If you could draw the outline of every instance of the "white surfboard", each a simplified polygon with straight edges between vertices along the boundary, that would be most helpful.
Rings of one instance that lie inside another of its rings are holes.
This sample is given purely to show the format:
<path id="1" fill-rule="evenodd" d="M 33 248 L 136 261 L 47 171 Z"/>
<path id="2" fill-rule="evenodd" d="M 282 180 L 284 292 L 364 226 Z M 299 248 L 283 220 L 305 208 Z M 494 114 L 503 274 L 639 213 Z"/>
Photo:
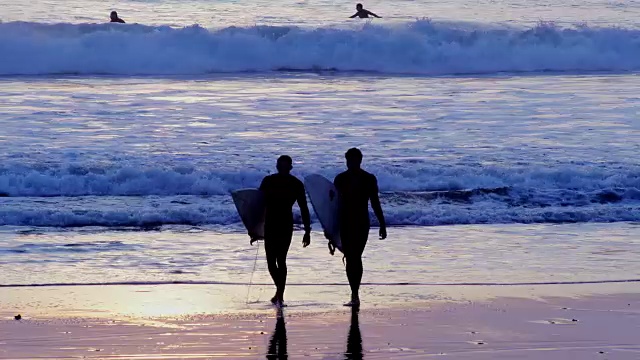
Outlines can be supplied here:
<path id="1" fill-rule="evenodd" d="M 257 189 L 242 189 L 231 192 L 234 203 L 243 223 L 252 239 L 264 239 L 265 207 L 263 195 L 261 191 Z"/>
<path id="2" fill-rule="evenodd" d="M 337 248 L 342 252 L 342 245 L 340 237 L 340 232 L 338 212 L 339 201 L 337 191 L 334 185 L 331 181 L 320 175 L 316 174 L 312 174 L 304 178 L 305 187 L 317 216 L 322 226 L 328 240 Z"/>

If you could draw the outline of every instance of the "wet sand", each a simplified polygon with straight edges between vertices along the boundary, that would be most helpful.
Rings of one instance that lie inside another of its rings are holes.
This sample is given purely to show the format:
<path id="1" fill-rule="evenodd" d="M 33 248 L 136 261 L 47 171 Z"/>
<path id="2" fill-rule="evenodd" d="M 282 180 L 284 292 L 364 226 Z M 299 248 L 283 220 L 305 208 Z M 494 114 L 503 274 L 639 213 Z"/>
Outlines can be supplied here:
<path id="1" fill-rule="evenodd" d="M 115 286 L 59 288 L 0 288 L 0 359 L 65 358 L 118 359 L 252 359 L 261 358 L 284 359 L 418 359 L 434 357 L 461 359 L 640 359 L 640 286 L 636 283 L 618 284 L 503 287 L 498 286 L 403 289 L 386 289 L 397 292 L 434 293 L 433 300 L 416 300 L 413 296 L 404 303 L 384 304 L 370 296 L 358 313 L 341 307 L 338 299 L 319 297 L 317 308 L 309 299 L 322 291 L 311 287 L 293 287 L 287 294 L 294 300 L 280 313 L 262 301 L 229 305 L 246 295 L 247 287 L 175 286 Z M 18 310 L 24 318 L 20 322 L 12 319 Z"/>

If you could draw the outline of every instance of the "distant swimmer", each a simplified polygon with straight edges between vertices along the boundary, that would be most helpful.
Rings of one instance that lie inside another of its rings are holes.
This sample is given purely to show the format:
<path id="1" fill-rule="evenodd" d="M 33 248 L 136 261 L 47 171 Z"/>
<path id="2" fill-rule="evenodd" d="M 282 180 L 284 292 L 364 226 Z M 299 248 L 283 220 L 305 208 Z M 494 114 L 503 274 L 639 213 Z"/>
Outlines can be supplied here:
<path id="1" fill-rule="evenodd" d="M 353 15 L 349 17 L 352 18 L 357 18 L 355 17 L 364 18 L 369 18 L 369 14 L 370 15 L 376 18 L 381 18 L 381 17 L 374 13 L 368 10 L 364 9 L 362 3 L 357 3 L 356 8 L 357 12 Z"/>
<path id="2" fill-rule="evenodd" d="M 361 165 L 363 156 L 360 150 L 356 148 L 351 148 L 345 154 L 347 170 L 336 176 L 334 182 L 340 199 L 339 211 L 340 235 L 342 247 L 346 262 L 346 271 L 351 290 L 351 301 L 344 306 L 358 307 L 360 305 L 359 290 L 363 273 L 362 255 L 366 245 L 370 228 L 369 207 L 369 201 L 380 225 L 379 232 L 380 239 L 387 238 L 386 224 L 379 198 L 379 191 L 376 177 L 362 169 Z"/>
<path id="3" fill-rule="evenodd" d="M 310 243 L 310 213 L 308 208 L 304 186 L 302 182 L 290 173 L 292 169 L 292 158 L 286 155 L 278 157 L 277 166 L 278 173 L 265 177 L 260 185 L 260 189 L 264 196 L 265 205 L 264 244 L 269 272 L 276 287 L 276 294 L 270 301 L 279 308 L 284 307 L 283 300 L 287 276 L 287 269 L 286 260 L 288 251 L 291 244 L 293 232 L 293 221 L 292 206 L 297 202 L 300 209 L 302 220 L 304 226 L 303 247 L 307 247 Z"/>
<path id="4" fill-rule="evenodd" d="M 125 23 L 125 21 L 123 19 L 119 18 L 117 13 L 116 11 L 112 11 L 110 14 L 110 22 L 113 23 Z"/>

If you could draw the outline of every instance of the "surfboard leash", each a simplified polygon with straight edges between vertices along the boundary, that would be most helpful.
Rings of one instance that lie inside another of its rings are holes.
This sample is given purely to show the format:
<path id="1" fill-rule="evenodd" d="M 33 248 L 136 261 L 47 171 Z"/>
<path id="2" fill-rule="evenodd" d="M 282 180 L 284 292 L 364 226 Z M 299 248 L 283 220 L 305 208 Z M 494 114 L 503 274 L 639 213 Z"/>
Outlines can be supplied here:
<path id="1" fill-rule="evenodd" d="M 336 248 L 330 240 L 328 243 L 328 248 L 331 255 L 333 256 L 335 253 Z M 344 254 L 342 258 L 343 266 L 347 267 L 346 266 L 346 257 Z"/>
<path id="2" fill-rule="evenodd" d="M 246 301 L 246 305 L 250 304 L 249 303 L 249 297 L 254 275 L 256 270 L 257 265 L 257 261 L 259 254 L 259 241 L 256 241 L 257 245 L 256 246 L 256 253 L 254 261 L 253 269 L 251 274 L 249 283 L 247 291 Z"/>

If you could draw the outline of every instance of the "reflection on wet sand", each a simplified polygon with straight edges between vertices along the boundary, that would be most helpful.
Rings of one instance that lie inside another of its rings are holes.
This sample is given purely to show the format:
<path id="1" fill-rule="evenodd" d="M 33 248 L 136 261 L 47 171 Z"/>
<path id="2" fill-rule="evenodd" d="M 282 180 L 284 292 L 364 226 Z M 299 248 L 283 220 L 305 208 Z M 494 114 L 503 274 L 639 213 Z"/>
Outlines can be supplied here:
<path id="1" fill-rule="evenodd" d="M 282 310 L 278 310 L 275 328 L 270 338 L 266 358 L 269 360 L 288 360 L 287 337 L 287 333 L 284 314 Z M 363 353 L 363 343 L 359 325 L 359 308 L 353 308 L 351 312 L 351 319 L 347 339 L 346 349 L 344 353 L 344 360 L 361 360 L 364 358 Z"/>
<path id="2" fill-rule="evenodd" d="M 271 337 L 269 342 L 269 346 L 266 358 L 272 360 L 284 360 L 288 359 L 287 350 L 287 336 L 285 323 L 284 316 L 282 310 L 278 310 L 276 324 L 275 329 Z"/>
<path id="3" fill-rule="evenodd" d="M 347 339 L 347 345 L 345 354 L 345 360 L 358 360 L 363 359 L 363 354 L 362 337 L 359 326 L 359 310 L 357 307 L 353 307 L 351 314 L 351 322 L 349 331 Z"/>

